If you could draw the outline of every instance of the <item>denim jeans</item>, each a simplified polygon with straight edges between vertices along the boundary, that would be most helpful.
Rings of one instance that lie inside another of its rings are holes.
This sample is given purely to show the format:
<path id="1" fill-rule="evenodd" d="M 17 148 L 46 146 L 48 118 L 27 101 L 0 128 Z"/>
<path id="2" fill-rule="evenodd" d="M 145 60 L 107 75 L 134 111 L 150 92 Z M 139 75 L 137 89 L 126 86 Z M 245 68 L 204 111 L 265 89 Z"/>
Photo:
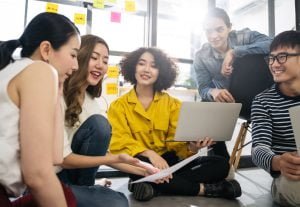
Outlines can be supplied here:
<path id="1" fill-rule="evenodd" d="M 95 185 L 95 178 L 99 165 L 91 168 L 73 169 L 65 169 L 58 173 L 59 179 L 70 187 L 76 198 L 77 204 L 78 207 L 128 207 L 128 201 L 124 194 L 99 185 Z M 100 115 L 91 115 L 79 128 L 73 138 L 71 145 L 72 152 L 76 154 L 92 156 L 104 156 L 107 152 L 111 136 L 111 127 L 106 118 Z"/>
<path id="2" fill-rule="evenodd" d="M 117 192 L 109 188 L 97 185 L 89 186 L 85 186 L 71 185 L 68 187 L 70 187 L 77 200 L 77 207 L 129 207 L 128 201 L 124 194 L 119 192 Z"/>
<path id="3" fill-rule="evenodd" d="M 72 141 L 71 146 L 72 152 L 76 154 L 92 156 L 104 156 L 106 153 L 110 142 L 111 134 L 111 128 L 106 118 L 100 115 L 92 115 L 81 125 L 75 134 Z M 91 168 L 71 169 L 65 169 L 60 172 L 58 176 L 64 183 L 74 185 L 82 185 L 91 186 L 95 184 L 95 178 L 99 165 Z"/>

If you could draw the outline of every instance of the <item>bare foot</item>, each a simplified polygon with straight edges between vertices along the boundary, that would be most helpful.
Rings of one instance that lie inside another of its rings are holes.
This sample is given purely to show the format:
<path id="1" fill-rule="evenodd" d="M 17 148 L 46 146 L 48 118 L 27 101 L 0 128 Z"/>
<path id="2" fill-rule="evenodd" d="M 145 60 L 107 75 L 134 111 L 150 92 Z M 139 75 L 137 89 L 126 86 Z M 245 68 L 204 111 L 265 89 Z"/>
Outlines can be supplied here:
<path id="1" fill-rule="evenodd" d="M 106 178 L 103 178 L 99 180 L 98 179 L 97 184 L 98 184 L 105 187 L 110 187 L 112 182 Z"/>

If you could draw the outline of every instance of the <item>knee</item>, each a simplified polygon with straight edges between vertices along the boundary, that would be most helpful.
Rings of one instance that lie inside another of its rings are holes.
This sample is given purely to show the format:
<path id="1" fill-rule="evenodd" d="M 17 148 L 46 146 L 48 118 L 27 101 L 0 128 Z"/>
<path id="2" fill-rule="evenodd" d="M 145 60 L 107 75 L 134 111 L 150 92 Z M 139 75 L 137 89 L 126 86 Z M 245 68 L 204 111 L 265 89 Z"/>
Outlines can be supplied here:
<path id="1" fill-rule="evenodd" d="M 78 207 L 84 206 L 103 207 L 107 207 L 105 206 L 114 207 L 129 207 L 128 201 L 124 194 L 105 187 L 96 185 L 92 186 L 78 186 L 72 185 L 71 188 L 76 198 Z"/>
<path id="2" fill-rule="evenodd" d="M 291 205 L 295 205 L 296 206 L 300 205 L 300 194 L 299 196 L 300 182 L 298 181 L 291 181 L 286 178 L 287 177 L 281 176 L 280 177 L 277 184 L 277 190 L 281 201 L 285 201 Z"/>
<path id="3" fill-rule="evenodd" d="M 108 121 L 104 116 L 97 114 L 98 115 L 93 115 L 88 118 L 87 121 L 89 124 L 91 128 L 97 136 L 96 137 L 100 138 L 102 142 L 103 141 L 110 141 L 111 133 L 111 127 Z"/>

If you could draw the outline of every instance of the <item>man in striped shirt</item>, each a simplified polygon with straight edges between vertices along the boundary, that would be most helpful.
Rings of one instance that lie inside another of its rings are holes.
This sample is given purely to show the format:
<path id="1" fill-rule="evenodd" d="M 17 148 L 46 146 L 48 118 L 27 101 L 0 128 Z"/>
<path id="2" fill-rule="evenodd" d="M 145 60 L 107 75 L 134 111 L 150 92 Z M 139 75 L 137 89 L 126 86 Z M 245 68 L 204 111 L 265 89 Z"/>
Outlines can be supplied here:
<path id="1" fill-rule="evenodd" d="M 296 151 L 296 146 L 288 109 L 293 106 L 300 105 L 300 32 L 294 31 L 287 31 L 281 33 L 275 37 L 270 46 L 270 54 L 266 58 L 275 83 L 272 87 L 268 89 L 256 96 L 252 104 L 251 118 L 252 124 L 252 137 L 253 141 L 252 150 L 252 158 L 254 163 L 258 166 L 269 172 L 274 179 L 272 185 L 272 194 L 274 201 L 284 206 L 300 206 L 300 157 Z"/>

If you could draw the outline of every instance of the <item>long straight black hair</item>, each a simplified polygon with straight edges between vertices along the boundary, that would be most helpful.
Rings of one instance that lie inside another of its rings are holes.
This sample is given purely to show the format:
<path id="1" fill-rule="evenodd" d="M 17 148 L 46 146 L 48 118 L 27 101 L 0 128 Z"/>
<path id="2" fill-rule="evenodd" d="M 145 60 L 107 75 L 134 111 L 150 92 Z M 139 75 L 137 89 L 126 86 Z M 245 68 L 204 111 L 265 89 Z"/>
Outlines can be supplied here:
<path id="1" fill-rule="evenodd" d="M 54 13 L 49 13 L 45 12 L 41 13 L 34 17 L 28 25 L 19 39 L 6 41 L 0 43 L 0 70 L 1 70 L 10 63 L 14 61 L 12 55 L 16 48 L 21 47 L 21 57 L 30 57 L 39 46 L 42 41 L 49 41 L 53 49 L 57 50 L 68 41 L 70 37 L 76 34 L 80 34 L 78 28 L 66 17 L 60 14 Z"/>

